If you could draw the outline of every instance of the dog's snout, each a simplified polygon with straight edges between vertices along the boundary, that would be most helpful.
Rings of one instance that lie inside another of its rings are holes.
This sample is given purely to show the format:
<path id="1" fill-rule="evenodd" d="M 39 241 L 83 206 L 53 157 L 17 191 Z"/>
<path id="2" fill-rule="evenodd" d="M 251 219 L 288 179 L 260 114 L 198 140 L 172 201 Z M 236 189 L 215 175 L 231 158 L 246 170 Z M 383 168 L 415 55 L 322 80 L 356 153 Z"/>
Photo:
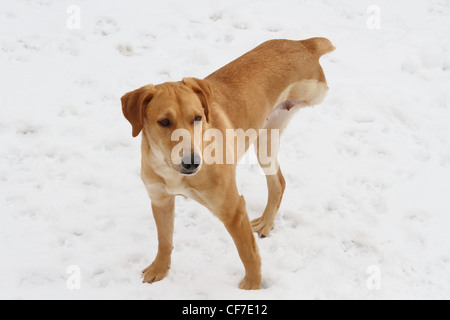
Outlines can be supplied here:
<path id="1" fill-rule="evenodd" d="M 182 159 L 182 166 L 185 171 L 184 173 L 191 174 L 196 172 L 199 167 L 201 163 L 201 157 L 197 154 L 193 153 L 193 154 L 186 156 L 185 155 Z"/>

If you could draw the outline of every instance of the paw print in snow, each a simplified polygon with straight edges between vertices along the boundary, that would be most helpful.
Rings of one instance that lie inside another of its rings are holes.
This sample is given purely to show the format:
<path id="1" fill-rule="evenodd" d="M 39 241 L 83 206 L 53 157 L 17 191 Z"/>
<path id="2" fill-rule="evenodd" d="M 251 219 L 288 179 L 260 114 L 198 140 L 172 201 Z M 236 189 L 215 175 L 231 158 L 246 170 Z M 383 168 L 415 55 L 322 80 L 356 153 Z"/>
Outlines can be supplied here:
<path id="1" fill-rule="evenodd" d="M 98 19 L 95 25 L 95 33 L 104 36 L 108 36 L 116 33 L 120 31 L 120 29 L 117 22 L 114 20 L 110 18 L 105 17 L 103 18 Z"/>

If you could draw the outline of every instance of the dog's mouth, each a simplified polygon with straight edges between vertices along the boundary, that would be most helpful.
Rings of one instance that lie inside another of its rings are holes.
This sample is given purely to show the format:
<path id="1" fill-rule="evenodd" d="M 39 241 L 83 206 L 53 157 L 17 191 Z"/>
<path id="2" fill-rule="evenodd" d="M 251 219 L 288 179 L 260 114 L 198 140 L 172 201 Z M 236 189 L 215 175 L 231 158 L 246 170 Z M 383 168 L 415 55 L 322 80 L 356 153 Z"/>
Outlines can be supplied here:
<path id="1" fill-rule="evenodd" d="M 189 171 L 182 169 L 184 170 L 178 171 L 178 172 L 183 175 L 186 176 L 193 176 L 199 172 L 199 170 Z"/>
<path id="2" fill-rule="evenodd" d="M 191 168 L 186 168 L 186 167 L 181 165 L 176 168 L 174 168 L 178 173 L 184 176 L 193 176 L 197 174 L 201 169 L 202 165 L 200 164 L 195 166 L 194 166 Z"/>
<path id="3" fill-rule="evenodd" d="M 168 162 L 169 167 L 170 167 L 178 173 L 184 176 L 193 176 L 195 175 L 201 170 L 202 166 L 202 157 L 195 154 L 193 154 L 193 155 L 185 157 L 182 158 L 179 164 L 169 164 Z"/>
<path id="4" fill-rule="evenodd" d="M 185 156 L 182 157 L 181 162 L 180 168 L 179 172 L 183 175 L 190 176 L 195 175 L 200 170 L 201 166 L 202 160 L 201 156 L 196 153 L 192 153 L 192 154 Z"/>

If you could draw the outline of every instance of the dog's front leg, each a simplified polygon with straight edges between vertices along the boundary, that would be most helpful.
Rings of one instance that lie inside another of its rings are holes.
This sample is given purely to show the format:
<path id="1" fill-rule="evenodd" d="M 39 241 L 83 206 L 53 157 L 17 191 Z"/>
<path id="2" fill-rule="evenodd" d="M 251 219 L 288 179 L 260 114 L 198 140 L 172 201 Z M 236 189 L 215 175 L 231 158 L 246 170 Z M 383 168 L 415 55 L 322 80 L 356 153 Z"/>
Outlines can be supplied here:
<path id="1" fill-rule="evenodd" d="M 261 270 L 261 261 L 258 249 L 251 227 L 249 219 L 247 214 L 245 201 L 243 197 L 237 196 L 233 199 L 227 198 L 226 204 L 218 215 L 219 219 L 223 222 L 226 228 L 232 237 L 237 248 L 240 257 L 245 267 L 246 274 L 239 287 L 246 290 L 253 290 L 260 289 L 262 281 Z"/>
<path id="2" fill-rule="evenodd" d="M 158 253 L 153 263 L 143 271 L 144 283 L 151 283 L 162 280 L 167 274 L 170 268 L 171 262 L 171 256 L 173 248 L 174 215 L 175 207 L 175 197 L 171 195 L 167 195 L 163 197 L 160 196 L 156 198 L 152 196 L 152 209 L 157 228 L 158 238 Z"/>

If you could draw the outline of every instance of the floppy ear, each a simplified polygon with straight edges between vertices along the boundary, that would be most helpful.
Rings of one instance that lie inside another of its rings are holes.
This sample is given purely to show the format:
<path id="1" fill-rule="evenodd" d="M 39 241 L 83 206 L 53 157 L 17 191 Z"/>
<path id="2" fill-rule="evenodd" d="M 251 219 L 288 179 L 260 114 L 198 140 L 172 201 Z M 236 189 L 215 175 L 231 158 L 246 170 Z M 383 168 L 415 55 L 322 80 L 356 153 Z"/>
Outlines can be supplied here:
<path id="1" fill-rule="evenodd" d="M 197 94 L 201 101 L 203 106 L 206 119 L 207 122 L 209 122 L 209 110 L 212 100 L 212 96 L 213 92 L 211 84 L 208 80 L 202 80 L 194 78 L 185 78 L 181 81 L 190 88 Z"/>
<path id="2" fill-rule="evenodd" d="M 122 103 L 122 107 L 123 113 L 125 117 L 131 124 L 133 129 L 132 132 L 133 137 L 137 137 L 142 130 L 143 126 L 144 117 L 146 110 L 148 104 L 153 97 L 154 91 L 154 85 L 149 85 L 128 93 L 124 95 L 121 99 Z"/>

